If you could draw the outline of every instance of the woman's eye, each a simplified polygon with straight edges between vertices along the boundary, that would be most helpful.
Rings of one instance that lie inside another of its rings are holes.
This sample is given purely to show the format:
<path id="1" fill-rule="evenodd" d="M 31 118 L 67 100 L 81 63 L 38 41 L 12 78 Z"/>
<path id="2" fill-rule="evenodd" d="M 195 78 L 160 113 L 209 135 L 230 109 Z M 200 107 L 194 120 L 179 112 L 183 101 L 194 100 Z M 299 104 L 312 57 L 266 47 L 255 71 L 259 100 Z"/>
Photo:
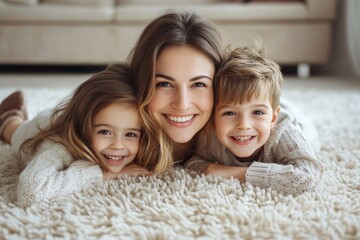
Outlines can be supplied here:
<path id="1" fill-rule="evenodd" d="M 171 87 L 171 84 L 168 82 L 158 82 L 156 85 L 156 87 Z"/>
<path id="2" fill-rule="evenodd" d="M 194 83 L 193 86 L 196 87 L 206 87 L 206 84 L 205 84 L 201 82 L 196 82 L 198 83 Z"/>
<path id="3" fill-rule="evenodd" d="M 111 132 L 108 130 L 100 130 L 99 129 L 98 134 L 105 135 L 111 135 Z"/>

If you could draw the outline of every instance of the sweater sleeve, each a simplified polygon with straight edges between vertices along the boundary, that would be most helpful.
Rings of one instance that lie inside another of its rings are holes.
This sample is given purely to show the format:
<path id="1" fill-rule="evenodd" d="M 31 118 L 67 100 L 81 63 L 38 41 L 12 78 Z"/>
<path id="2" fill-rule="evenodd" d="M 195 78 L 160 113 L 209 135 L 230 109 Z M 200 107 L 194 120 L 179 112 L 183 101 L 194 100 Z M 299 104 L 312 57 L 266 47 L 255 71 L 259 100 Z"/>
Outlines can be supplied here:
<path id="1" fill-rule="evenodd" d="M 254 162 L 248 169 L 246 175 L 246 181 L 256 186 L 266 187 L 270 187 L 276 190 L 286 193 L 298 194 L 307 191 L 318 188 L 321 184 L 321 177 L 324 170 L 321 164 L 317 160 L 311 148 L 301 134 L 297 129 L 288 129 L 281 132 L 281 134 L 277 136 L 275 141 L 268 143 L 272 146 L 265 146 L 263 158 L 264 158 L 262 162 Z"/>
<path id="2" fill-rule="evenodd" d="M 188 159 L 184 165 L 184 167 L 190 170 L 200 172 L 198 173 L 203 173 L 207 167 L 211 162 L 209 160 L 205 160 L 205 159 L 196 154 L 189 159 L 189 161 Z"/>
<path id="3" fill-rule="evenodd" d="M 41 146 L 33 158 L 19 176 L 19 181 L 17 191 L 18 204 L 22 206 L 26 206 L 44 199 L 50 199 L 57 196 L 70 194 L 79 189 L 86 184 L 101 180 L 103 179 L 102 172 L 99 166 L 87 160 L 74 160 L 70 154 L 63 145 L 46 141 Z"/>

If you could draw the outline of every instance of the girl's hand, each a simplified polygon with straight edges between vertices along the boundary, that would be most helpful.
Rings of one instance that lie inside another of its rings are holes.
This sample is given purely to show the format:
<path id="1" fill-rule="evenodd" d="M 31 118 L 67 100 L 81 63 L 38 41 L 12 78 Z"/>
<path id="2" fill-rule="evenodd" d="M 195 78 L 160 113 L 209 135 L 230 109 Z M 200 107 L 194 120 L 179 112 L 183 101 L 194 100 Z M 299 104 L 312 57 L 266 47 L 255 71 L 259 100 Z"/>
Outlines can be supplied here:
<path id="1" fill-rule="evenodd" d="M 111 172 L 107 171 L 103 171 L 103 176 L 105 180 L 110 179 L 116 179 L 119 175 L 126 174 L 136 176 L 143 175 L 148 176 L 152 175 L 152 172 L 147 169 L 136 164 L 129 164 L 125 166 L 120 172 L 116 173 Z"/>

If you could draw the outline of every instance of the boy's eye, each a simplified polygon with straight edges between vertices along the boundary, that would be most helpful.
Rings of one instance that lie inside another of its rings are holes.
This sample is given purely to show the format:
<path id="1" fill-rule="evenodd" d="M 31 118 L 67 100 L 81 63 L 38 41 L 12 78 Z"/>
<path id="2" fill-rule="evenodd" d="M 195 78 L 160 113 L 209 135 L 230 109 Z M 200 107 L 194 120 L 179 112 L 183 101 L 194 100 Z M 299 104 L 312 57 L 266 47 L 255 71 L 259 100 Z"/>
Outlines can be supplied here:
<path id="1" fill-rule="evenodd" d="M 157 89 L 159 87 L 171 87 L 171 84 L 168 82 L 160 82 L 156 83 L 156 85 Z"/>
<path id="2" fill-rule="evenodd" d="M 111 132 L 108 130 L 106 130 L 102 129 L 104 130 L 100 130 L 96 133 L 100 134 L 105 135 L 111 135 Z"/>
<path id="3" fill-rule="evenodd" d="M 257 110 L 253 112 L 255 116 L 256 115 L 261 115 L 265 114 L 263 111 Z"/>
<path id="4" fill-rule="evenodd" d="M 226 116 L 234 116 L 237 114 L 234 112 L 228 111 L 226 112 L 225 112 L 221 115 Z"/>

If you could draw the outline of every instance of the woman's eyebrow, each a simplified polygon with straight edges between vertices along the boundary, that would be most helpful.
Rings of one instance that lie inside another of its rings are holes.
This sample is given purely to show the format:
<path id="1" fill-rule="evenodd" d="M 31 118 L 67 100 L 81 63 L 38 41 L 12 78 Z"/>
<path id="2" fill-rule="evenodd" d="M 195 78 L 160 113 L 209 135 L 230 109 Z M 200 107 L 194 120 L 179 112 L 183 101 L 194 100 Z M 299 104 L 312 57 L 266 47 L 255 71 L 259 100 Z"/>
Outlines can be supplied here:
<path id="1" fill-rule="evenodd" d="M 159 73 L 154 75 L 156 76 L 155 77 L 163 78 L 171 81 L 175 81 L 175 79 L 169 76 Z M 206 78 L 212 81 L 213 79 L 208 76 L 204 75 L 200 75 L 190 79 L 190 81 L 194 81 L 204 78 Z"/>

